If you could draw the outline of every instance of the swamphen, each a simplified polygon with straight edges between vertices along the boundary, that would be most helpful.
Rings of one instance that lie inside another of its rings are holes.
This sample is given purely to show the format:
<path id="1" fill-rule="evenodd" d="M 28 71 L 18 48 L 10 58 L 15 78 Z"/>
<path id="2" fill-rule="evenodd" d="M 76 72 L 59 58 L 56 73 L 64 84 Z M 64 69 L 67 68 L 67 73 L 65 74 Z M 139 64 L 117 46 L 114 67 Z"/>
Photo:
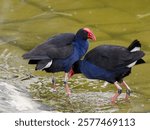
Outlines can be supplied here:
<path id="1" fill-rule="evenodd" d="M 80 60 L 74 63 L 71 70 L 69 72 L 69 77 L 73 76 L 73 74 L 77 73 L 81 73 L 85 75 L 87 78 L 92 79 L 97 79 L 106 81 L 115 85 L 118 90 L 118 92 L 112 97 L 112 101 L 114 104 L 118 96 L 122 93 L 122 89 L 119 83 L 124 86 L 125 86 L 126 90 L 126 95 L 125 99 L 127 99 L 131 92 L 131 90 L 124 80 L 122 79 L 127 76 L 131 73 L 131 69 L 134 65 L 144 63 L 146 62 L 142 59 L 141 58 L 145 55 L 143 51 L 140 51 L 141 45 L 139 41 L 138 40 L 134 40 L 128 48 L 127 48 L 120 46 L 108 45 L 104 45 L 98 46 L 90 51 L 86 54 L 83 60 Z"/>
<path id="2" fill-rule="evenodd" d="M 64 33 L 56 35 L 49 39 L 45 42 L 44 43 L 37 46 L 28 52 L 23 55 L 24 60 L 25 59 L 29 59 L 29 64 L 36 64 L 36 66 L 35 70 L 44 70 L 47 72 L 51 72 L 53 73 L 63 71 L 65 72 L 65 77 L 64 82 L 66 91 L 69 96 L 71 93 L 68 84 L 68 73 L 74 63 L 78 60 L 87 52 L 89 44 L 88 43 L 87 39 L 97 40 L 96 39 L 96 38 L 91 30 L 87 28 L 81 28 L 83 29 L 79 29 L 76 34 L 70 33 Z M 56 89 L 55 83 L 55 81 L 56 83 L 54 75 L 52 78 L 53 88 Z"/>

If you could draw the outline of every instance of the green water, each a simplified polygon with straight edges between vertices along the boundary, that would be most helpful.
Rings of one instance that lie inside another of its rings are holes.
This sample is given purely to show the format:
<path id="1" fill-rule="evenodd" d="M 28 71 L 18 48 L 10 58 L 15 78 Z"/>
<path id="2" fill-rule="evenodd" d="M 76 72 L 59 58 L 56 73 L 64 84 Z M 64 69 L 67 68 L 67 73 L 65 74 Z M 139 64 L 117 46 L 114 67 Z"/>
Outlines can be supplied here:
<path id="1" fill-rule="evenodd" d="M 10 82 L 15 80 L 15 84 L 20 83 L 20 80 L 25 79 L 31 83 L 26 86 L 33 99 L 54 108 L 56 111 L 65 112 L 150 112 L 150 42 L 150 0 L 70 0 L 0 0 L 0 79 Z M 81 75 L 74 76 L 70 81 L 70 86 L 72 90 L 72 96 L 68 98 L 65 94 L 62 82 L 63 73 L 57 73 L 58 92 L 52 93 L 49 91 L 51 86 L 50 81 L 50 77 L 51 75 L 44 72 L 34 72 L 34 66 L 30 66 L 22 59 L 21 55 L 32 48 L 36 45 L 41 43 L 53 35 L 64 32 L 74 32 L 83 27 L 88 27 L 92 29 L 97 38 L 96 42 L 90 41 L 90 49 L 98 45 L 105 44 L 109 44 L 127 46 L 131 43 L 132 40 L 137 39 L 141 41 L 142 45 L 142 49 L 146 53 L 144 60 L 148 63 L 134 67 L 130 76 L 125 79 L 133 91 L 130 98 L 130 102 L 124 101 L 125 89 L 118 100 L 118 104 L 112 105 L 110 102 L 110 98 L 112 97 L 116 90 L 114 86 L 109 84 L 107 88 L 102 88 L 103 81 L 92 81 L 85 78 Z"/>

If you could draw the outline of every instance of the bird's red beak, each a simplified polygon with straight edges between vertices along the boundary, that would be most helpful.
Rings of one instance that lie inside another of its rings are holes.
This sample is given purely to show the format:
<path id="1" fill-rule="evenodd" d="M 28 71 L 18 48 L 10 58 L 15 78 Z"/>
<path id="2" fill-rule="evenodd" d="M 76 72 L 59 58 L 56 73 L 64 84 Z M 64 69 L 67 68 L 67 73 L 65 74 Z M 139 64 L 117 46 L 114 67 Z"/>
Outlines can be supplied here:
<path id="1" fill-rule="evenodd" d="M 74 72 L 72 68 L 71 68 L 68 74 L 68 78 L 71 78 L 74 74 Z"/>
<path id="2" fill-rule="evenodd" d="M 94 40 L 92 41 L 96 41 L 96 38 L 93 32 L 88 28 L 84 28 L 83 31 L 84 29 L 87 33 L 88 31 L 88 38 Z"/>

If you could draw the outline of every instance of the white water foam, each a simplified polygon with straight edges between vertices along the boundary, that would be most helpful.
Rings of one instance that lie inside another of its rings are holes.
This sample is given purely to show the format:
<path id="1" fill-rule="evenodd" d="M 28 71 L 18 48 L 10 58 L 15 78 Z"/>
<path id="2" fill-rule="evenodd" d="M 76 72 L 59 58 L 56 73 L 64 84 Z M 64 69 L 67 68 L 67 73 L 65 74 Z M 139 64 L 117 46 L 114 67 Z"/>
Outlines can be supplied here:
<path id="1" fill-rule="evenodd" d="M 21 90 L 21 89 L 14 86 L 10 84 L 4 82 L 0 82 L 0 111 L 3 112 L 48 112 L 48 111 L 50 112 L 49 108 L 44 107 L 48 110 L 40 109 L 41 105 L 33 100 L 32 99 L 25 91 L 26 90 Z"/>

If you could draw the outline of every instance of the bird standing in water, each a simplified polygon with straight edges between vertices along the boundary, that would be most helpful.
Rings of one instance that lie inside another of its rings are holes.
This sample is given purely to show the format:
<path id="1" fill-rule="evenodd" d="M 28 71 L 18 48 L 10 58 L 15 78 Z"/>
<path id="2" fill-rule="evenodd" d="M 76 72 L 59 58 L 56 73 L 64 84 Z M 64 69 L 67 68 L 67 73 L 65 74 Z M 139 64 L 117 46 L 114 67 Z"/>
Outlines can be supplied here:
<path id="1" fill-rule="evenodd" d="M 118 97 L 122 92 L 122 89 L 119 83 L 126 88 L 126 95 L 125 99 L 128 99 L 129 95 L 130 97 L 131 90 L 127 84 L 123 79 L 124 77 L 128 76 L 131 72 L 131 68 L 135 65 L 143 63 L 145 63 L 146 62 L 142 59 L 141 58 L 145 55 L 143 51 L 140 51 L 141 45 L 139 41 L 138 40 L 134 40 L 128 48 L 127 48 L 120 46 L 108 45 L 104 45 L 98 46 L 90 51 L 86 54 L 83 60 L 80 60 L 74 63 L 71 70 L 69 72 L 69 77 L 73 76 L 76 73 L 81 73 L 90 79 L 97 79 L 106 81 L 110 83 L 114 84 L 118 91 L 117 92 L 111 99 L 112 103 L 116 103 L 115 102 Z"/>
<path id="2" fill-rule="evenodd" d="M 69 95 L 71 94 L 68 84 L 68 73 L 74 63 L 78 60 L 83 56 L 84 56 L 88 49 L 89 44 L 87 40 L 88 39 L 96 40 L 96 38 L 93 33 L 89 28 L 81 28 L 83 29 L 79 29 L 76 34 L 70 33 L 63 33 L 52 37 L 42 44 L 39 45 L 34 48 L 28 52 L 23 55 L 23 58 L 29 60 L 29 64 L 36 64 L 36 66 L 35 70 L 44 70 L 47 72 L 51 72 L 53 73 L 63 71 L 65 72 L 65 76 L 64 80 L 65 88 L 68 96 Z M 54 75 L 52 78 L 52 82 L 54 90 L 56 90 L 56 84 L 55 86 L 56 81 Z"/>

